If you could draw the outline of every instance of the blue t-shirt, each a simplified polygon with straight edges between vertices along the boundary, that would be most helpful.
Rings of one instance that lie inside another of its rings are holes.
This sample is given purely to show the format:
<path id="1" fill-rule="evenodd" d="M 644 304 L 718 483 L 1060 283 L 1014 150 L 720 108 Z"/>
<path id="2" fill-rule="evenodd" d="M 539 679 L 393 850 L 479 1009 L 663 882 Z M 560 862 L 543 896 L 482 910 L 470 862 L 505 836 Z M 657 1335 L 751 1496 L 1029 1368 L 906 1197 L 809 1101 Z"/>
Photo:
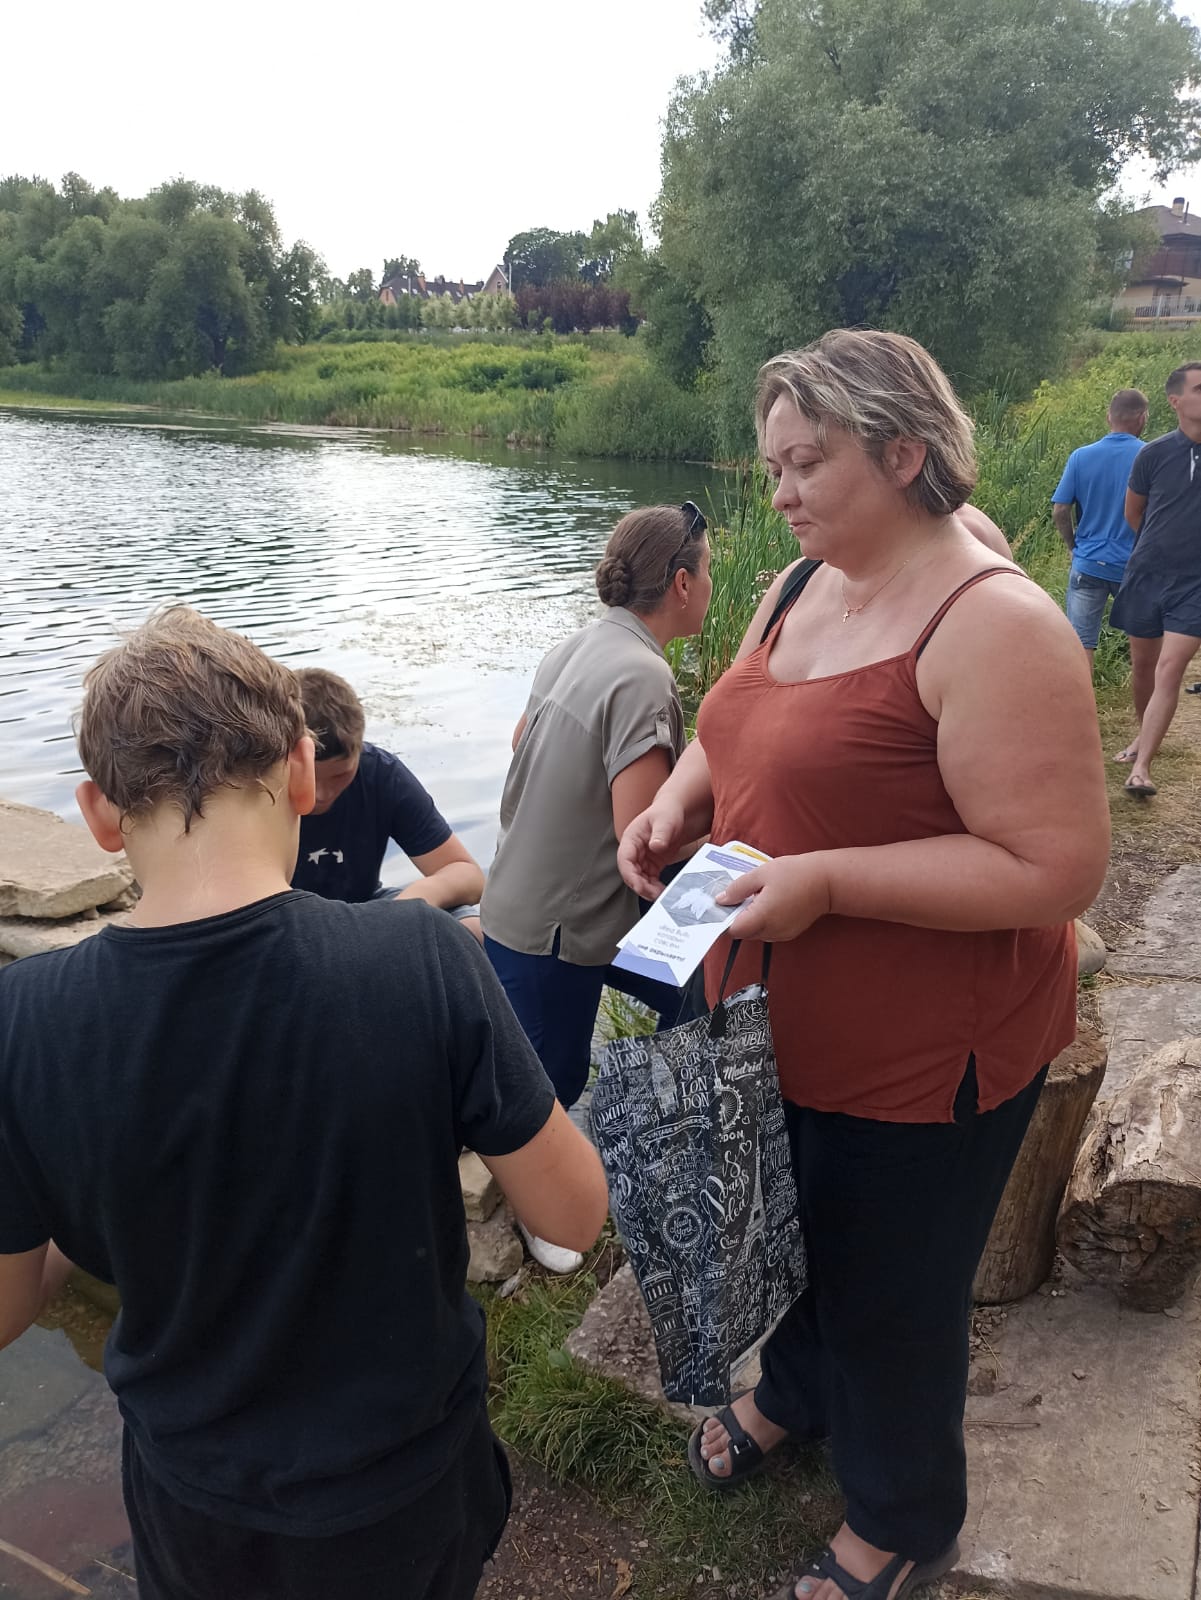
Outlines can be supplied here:
<path id="1" fill-rule="evenodd" d="M 1094 577 L 1120 580 L 1136 537 L 1124 516 L 1125 495 L 1133 463 L 1143 446 L 1139 438 L 1126 432 L 1112 432 L 1091 444 L 1072 451 L 1052 500 L 1056 504 L 1076 504 L 1078 509 L 1071 569 Z"/>
<path id="2" fill-rule="evenodd" d="M 397 757 L 372 745 L 364 743 L 356 776 L 326 813 L 302 817 L 298 860 L 292 886 L 328 898 L 360 903 L 371 899 L 380 885 L 380 869 L 390 839 L 412 859 L 443 846 L 453 832 L 420 782 Z"/>

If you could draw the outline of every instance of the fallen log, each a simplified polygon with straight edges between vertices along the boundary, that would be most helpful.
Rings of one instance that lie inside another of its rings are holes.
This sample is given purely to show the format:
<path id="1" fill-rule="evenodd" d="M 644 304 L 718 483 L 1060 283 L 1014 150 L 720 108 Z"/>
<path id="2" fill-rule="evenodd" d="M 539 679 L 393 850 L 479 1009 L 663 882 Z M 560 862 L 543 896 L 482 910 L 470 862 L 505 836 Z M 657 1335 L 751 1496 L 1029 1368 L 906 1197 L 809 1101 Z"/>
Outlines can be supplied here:
<path id="1" fill-rule="evenodd" d="M 1077 1040 L 1052 1061 L 1046 1082 L 997 1211 L 972 1289 L 976 1304 L 1003 1304 L 1022 1298 L 1037 1289 L 1048 1277 L 1054 1260 L 1056 1215 L 1069 1177 L 1084 1122 L 1098 1092 L 1107 1064 L 1107 1046 L 1098 1031 L 1082 1027 Z"/>
<path id="2" fill-rule="evenodd" d="M 1114 1097 L 1101 1104 L 1082 1145 L 1065 1195 L 1057 1227 L 1058 1245 L 1067 1259 L 1090 1279 L 1114 1289 L 1121 1303 L 1146 1311 L 1161 1310 L 1178 1300 L 1201 1267 L 1201 1039 L 1191 1038 L 1169 1043 L 1152 1055 Z"/>

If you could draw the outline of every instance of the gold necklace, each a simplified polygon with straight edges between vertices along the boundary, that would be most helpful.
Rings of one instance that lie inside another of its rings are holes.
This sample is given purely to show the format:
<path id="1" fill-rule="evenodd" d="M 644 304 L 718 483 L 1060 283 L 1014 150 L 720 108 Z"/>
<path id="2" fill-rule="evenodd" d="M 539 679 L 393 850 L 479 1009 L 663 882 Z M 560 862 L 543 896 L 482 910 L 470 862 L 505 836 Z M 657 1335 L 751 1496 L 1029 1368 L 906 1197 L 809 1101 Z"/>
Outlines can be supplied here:
<path id="1" fill-rule="evenodd" d="M 846 592 L 845 575 L 840 575 L 840 582 L 844 611 L 841 619 L 844 624 L 854 615 L 859 613 L 874 601 L 895 578 L 900 575 L 916 556 L 926 549 L 930 542 L 929 538 L 921 549 L 912 553 L 864 602 L 853 606 L 849 603 Z"/>

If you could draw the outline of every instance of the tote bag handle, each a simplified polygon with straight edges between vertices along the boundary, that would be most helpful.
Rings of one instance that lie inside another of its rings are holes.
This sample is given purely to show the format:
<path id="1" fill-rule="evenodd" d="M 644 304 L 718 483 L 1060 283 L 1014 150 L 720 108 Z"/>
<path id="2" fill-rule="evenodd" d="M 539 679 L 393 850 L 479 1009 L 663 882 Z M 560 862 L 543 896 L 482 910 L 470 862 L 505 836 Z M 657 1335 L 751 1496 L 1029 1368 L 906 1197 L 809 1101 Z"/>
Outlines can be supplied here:
<path id="1" fill-rule="evenodd" d="M 726 1011 L 725 992 L 741 947 L 742 940 L 733 940 L 721 980 L 718 999 L 710 1015 L 709 1035 L 711 1039 L 724 1038 L 726 1031 Z M 772 945 L 765 942 L 763 948 L 763 959 L 760 983 L 765 992 L 767 988 L 771 959 Z"/>

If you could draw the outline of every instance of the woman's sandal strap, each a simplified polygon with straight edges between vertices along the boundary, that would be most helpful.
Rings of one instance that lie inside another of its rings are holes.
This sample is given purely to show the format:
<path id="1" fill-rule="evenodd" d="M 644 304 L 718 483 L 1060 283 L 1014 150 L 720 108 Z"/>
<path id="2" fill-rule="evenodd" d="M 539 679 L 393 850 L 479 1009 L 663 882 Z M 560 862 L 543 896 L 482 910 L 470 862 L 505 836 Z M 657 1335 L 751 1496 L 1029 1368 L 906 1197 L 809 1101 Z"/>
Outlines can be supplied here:
<path id="1" fill-rule="evenodd" d="M 835 1582 L 847 1600 L 887 1600 L 896 1578 L 907 1563 L 907 1558 L 899 1554 L 893 1556 L 873 1579 L 867 1581 L 856 1578 L 841 1566 L 830 1547 L 826 1547 L 817 1558 L 800 1573 L 797 1582 L 811 1578 Z"/>
<path id="2" fill-rule="evenodd" d="M 715 1419 L 727 1432 L 729 1439 L 728 1453 L 733 1464 L 749 1466 L 764 1455 L 759 1443 L 740 1425 L 731 1405 L 723 1408 L 715 1414 Z"/>

